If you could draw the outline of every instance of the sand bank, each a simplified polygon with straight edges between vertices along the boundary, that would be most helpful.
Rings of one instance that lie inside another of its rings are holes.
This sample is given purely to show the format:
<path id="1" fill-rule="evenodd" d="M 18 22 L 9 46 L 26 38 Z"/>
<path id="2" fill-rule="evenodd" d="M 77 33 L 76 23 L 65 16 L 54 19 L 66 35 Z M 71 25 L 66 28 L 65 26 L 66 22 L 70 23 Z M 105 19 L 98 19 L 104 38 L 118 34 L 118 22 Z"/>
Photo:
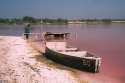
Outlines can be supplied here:
<path id="1" fill-rule="evenodd" d="M 8 36 L 0 36 L 0 81 L 2 81 L 4 83 L 4 81 L 8 83 L 87 83 L 83 81 L 82 81 L 75 76 L 75 73 L 72 72 L 66 69 L 60 68 L 58 67 L 60 66 L 55 66 L 48 61 L 47 62 L 45 58 L 41 59 L 39 58 L 42 58 L 40 53 L 36 51 L 29 45 L 28 45 L 26 41 L 20 37 Z"/>

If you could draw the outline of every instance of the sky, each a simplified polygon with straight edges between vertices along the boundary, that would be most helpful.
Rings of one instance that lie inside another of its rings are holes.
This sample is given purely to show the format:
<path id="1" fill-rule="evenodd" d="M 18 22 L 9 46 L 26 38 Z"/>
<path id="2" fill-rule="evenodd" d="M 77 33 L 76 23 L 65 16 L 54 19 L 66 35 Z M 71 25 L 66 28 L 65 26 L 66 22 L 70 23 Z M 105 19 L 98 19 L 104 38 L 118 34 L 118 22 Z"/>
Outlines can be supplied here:
<path id="1" fill-rule="evenodd" d="M 0 0 L 0 18 L 19 18 L 25 16 L 31 16 L 41 18 L 72 18 L 70 19 L 79 18 L 125 18 L 125 0 Z"/>

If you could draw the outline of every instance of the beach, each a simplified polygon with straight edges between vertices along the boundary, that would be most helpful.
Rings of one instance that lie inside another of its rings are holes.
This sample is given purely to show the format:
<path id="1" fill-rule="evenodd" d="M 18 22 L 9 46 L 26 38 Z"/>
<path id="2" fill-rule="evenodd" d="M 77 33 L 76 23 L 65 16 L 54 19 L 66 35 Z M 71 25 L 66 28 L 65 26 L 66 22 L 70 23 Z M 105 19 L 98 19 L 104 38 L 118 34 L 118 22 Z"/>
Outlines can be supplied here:
<path id="1" fill-rule="evenodd" d="M 68 70 L 64 69 L 57 68 L 57 66 L 55 66 L 48 61 L 48 63 L 45 58 L 40 60 L 42 60 L 42 62 L 37 59 L 39 56 L 43 56 L 42 55 L 31 47 L 27 42 L 27 41 L 20 37 L 10 36 L 0 36 L 0 70 L 0 80 L 2 83 L 6 82 L 4 83 L 88 83 L 85 81 L 83 81 L 77 78 L 74 73 Z"/>

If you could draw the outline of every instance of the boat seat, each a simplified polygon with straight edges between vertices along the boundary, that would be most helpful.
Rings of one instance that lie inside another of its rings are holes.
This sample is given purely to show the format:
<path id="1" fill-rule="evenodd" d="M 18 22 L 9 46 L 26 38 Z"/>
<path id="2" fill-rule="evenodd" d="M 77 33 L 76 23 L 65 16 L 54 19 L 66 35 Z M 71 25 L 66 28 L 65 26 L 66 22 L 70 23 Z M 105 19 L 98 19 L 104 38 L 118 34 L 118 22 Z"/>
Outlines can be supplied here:
<path id="1" fill-rule="evenodd" d="M 72 52 L 60 52 L 60 53 L 72 56 L 81 57 L 85 57 L 87 55 L 87 51 L 76 51 Z"/>
<path id="2" fill-rule="evenodd" d="M 78 51 L 78 48 L 67 48 L 64 50 L 68 52 L 69 51 Z"/>

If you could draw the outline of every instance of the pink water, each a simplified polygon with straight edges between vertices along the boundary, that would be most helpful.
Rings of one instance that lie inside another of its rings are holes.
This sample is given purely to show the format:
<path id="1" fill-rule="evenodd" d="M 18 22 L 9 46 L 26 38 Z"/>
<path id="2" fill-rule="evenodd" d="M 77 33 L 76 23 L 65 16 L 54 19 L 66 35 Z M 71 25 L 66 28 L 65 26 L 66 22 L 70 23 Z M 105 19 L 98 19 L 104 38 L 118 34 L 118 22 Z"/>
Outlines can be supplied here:
<path id="1" fill-rule="evenodd" d="M 79 24 L 61 25 L 38 25 L 32 26 L 32 31 L 35 32 L 51 31 L 52 32 L 70 32 L 72 36 L 70 40 L 72 41 L 69 41 L 72 46 L 80 48 L 82 50 L 86 50 L 102 58 L 102 62 L 100 72 L 95 74 L 78 70 L 77 73 L 81 79 L 94 80 L 89 82 L 92 83 L 125 83 L 125 22 L 123 25 L 123 23 L 121 24 Z M 7 35 L 20 36 L 24 32 L 23 27 L 25 26 L 15 25 L 0 25 L 0 35 Z M 75 35 L 76 34 L 78 35 Z"/>
<path id="2" fill-rule="evenodd" d="M 105 81 L 107 81 L 103 83 L 108 83 L 106 82 L 112 83 L 106 80 L 111 80 L 111 78 L 116 81 L 116 80 L 120 82 L 118 83 L 121 83 L 125 82 L 125 49 L 125 24 L 113 24 L 111 25 L 71 25 L 70 27 L 73 31 L 77 33 L 77 38 L 75 39 L 73 39 L 73 45 L 74 45 L 84 50 L 86 50 L 93 53 L 98 56 L 102 57 L 102 63 L 100 71 L 97 75 L 83 72 L 79 72 L 80 76 L 84 78 L 85 74 L 86 74 L 91 77 L 96 79 L 101 79 Z M 76 28 L 74 29 L 71 28 Z M 111 82 L 113 83 L 113 81 Z M 115 82 L 117 83 L 119 82 Z"/>
<path id="3" fill-rule="evenodd" d="M 40 26 L 41 27 L 41 31 L 61 32 L 70 32 L 72 35 L 71 41 L 69 41 L 72 46 L 77 47 L 83 50 L 86 50 L 96 55 L 101 57 L 102 58 L 102 62 L 100 72 L 95 74 L 87 72 L 82 71 L 78 71 L 79 76 L 82 78 L 90 79 L 86 77 L 89 77 L 94 80 L 102 80 L 97 82 L 93 81 L 92 83 L 115 83 L 125 83 L 125 24 L 71 24 L 69 25 L 46 25 L 38 26 L 40 30 Z M 38 31 L 37 29 L 36 31 Z M 76 34 L 78 35 L 75 35 Z"/>

